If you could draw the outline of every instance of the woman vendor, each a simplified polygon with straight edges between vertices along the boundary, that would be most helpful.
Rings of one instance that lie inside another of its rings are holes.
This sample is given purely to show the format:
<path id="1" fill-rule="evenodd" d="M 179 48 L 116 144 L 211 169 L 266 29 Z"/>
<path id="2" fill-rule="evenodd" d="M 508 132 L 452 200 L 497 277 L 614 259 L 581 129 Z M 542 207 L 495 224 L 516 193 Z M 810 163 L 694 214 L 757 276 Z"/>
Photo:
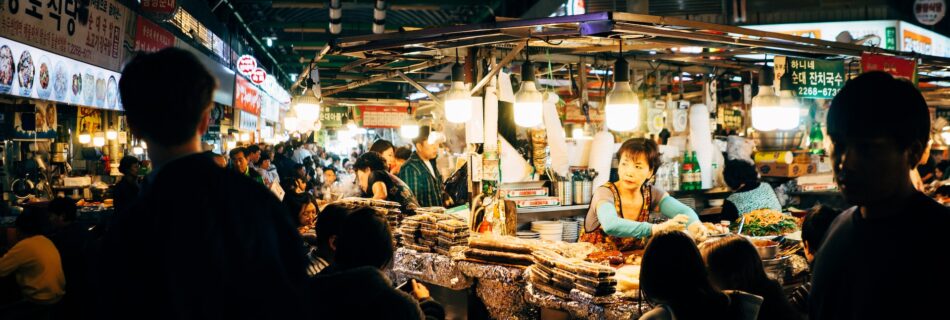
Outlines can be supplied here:
<path id="1" fill-rule="evenodd" d="M 690 208 L 668 195 L 666 191 L 649 183 L 661 163 L 657 144 L 652 139 L 634 138 L 623 143 L 618 152 L 619 164 L 618 169 L 619 181 L 606 183 L 594 192 L 590 209 L 585 220 L 584 233 L 581 238 L 582 241 L 605 245 L 610 249 L 624 251 L 642 249 L 650 236 L 661 231 L 670 230 L 687 230 L 697 239 L 704 239 L 707 235 L 706 230 L 700 222 L 696 213 Z M 658 211 L 670 220 L 656 224 L 647 222 L 651 211 Z"/>
<path id="2" fill-rule="evenodd" d="M 403 213 L 412 214 L 419 206 L 418 202 L 405 182 L 389 172 L 384 158 L 377 152 L 369 151 L 359 156 L 353 166 L 356 173 L 358 184 L 363 197 L 381 200 L 385 200 L 399 203 Z"/>
<path id="3" fill-rule="evenodd" d="M 774 191 L 768 183 L 763 183 L 759 181 L 758 173 L 754 165 L 744 160 L 730 160 L 726 162 L 723 174 L 726 184 L 734 191 L 731 195 L 727 197 L 724 203 L 721 215 L 722 220 L 736 221 L 741 216 L 755 210 L 762 209 L 770 209 L 781 213 L 782 207 Z"/>

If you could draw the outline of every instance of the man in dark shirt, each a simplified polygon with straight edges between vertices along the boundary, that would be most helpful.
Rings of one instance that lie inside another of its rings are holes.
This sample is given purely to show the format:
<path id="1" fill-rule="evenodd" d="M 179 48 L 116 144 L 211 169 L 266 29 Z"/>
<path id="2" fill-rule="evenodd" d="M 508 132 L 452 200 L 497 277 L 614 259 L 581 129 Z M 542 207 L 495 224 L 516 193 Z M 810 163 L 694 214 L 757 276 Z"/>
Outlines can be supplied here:
<path id="1" fill-rule="evenodd" d="M 87 274 L 87 248 L 92 242 L 92 237 L 88 227 L 76 222 L 77 214 L 77 207 L 74 200 L 60 197 L 49 202 L 48 207 L 49 221 L 54 230 L 49 238 L 55 245 L 59 253 L 66 283 L 65 289 L 67 293 L 61 302 L 64 311 L 79 318 L 84 318 L 90 315 L 89 310 L 94 304 L 94 298 L 90 293 L 90 280 Z"/>
<path id="2" fill-rule="evenodd" d="M 119 216 L 115 226 L 104 240 L 104 255 L 100 270 L 103 284 L 99 318 L 118 319 L 293 319 L 302 317 L 303 285 L 306 278 L 306 258 L 300 244 L 301 239 L 280 202 L 266 187 L 237 172 L 221 168 L 201 152 L 200 138 L 207 128 L 216 81 L 195 56 L 180 49 L 168 48 L 152 54 L 140 54 L 125 66 L 119 87 L 130 130 L 149 144 L 148 152 L 155 168 L 143 184 L 140 196 L 125 215 Z M 175 94 L 154 95 L 154 89 L 159 87 Z"/>
<path id="3" fill-rule="evenodd" d="M 881 72 L 869 72 L 849 81 L 833 100 L 828 115 L 828 132 L 834 146 L 832 157 L 837 181 L 846 199 L 854 206 L 836 218 L 816 257 L 809 313 L 812 320 L 841 319 L 933 319 L 945 317 L 945 303 L 950 300 L 950 263 L 939 254 L 945 250 L 946 229 L 950 222 L 950 211 L 916 190 L 910 180 L 909 173 L 922 157 L 929 140 L 930 117 L 926 103 L 920 92 L 910 83 Z"/>

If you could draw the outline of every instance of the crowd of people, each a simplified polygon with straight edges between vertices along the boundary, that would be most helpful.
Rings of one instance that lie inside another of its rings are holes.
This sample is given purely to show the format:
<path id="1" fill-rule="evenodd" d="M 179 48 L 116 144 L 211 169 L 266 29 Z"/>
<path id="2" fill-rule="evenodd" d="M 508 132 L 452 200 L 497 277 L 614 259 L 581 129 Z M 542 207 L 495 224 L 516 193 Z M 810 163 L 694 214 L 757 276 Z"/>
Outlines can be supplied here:
<path id="1" fill-rule="evenodd" d="M 411 280 L 404 291 L 396 288 L 386 274 L 394 259 L 393 235 L 383 215 L 374 208 L 322 202 L 350 195 L 398 202 L 404 210 L 451 204 L 434 163 L 441 138 L 424 127 L 411 149 L 382 140 L 372 144 L 367 152 L 338 157 L 310 144 L 249 145 L 228 151 L 227 158 L 203 150 L 200 138 L 208 126 L 215 80 L 192 54 L 175 48 L 137 56 L 125 67 L 119 87 L 131 132 L 148 143 L 152 169 L 139 180 L 140 164 L 133 156 L 122 159 L 119 170 L 125 175 L 114 187 L 116 218 L 94 231 L 76 224 L 76 203 L 59 197 L 44 207 L 29 207 L 15 220 L 19 241 L 0 257 L 0 277 L 12 275 L 15 283 L 0 283 L 17 289 L 12 298 L 0 295 L 0 319 L 222 319 L 231 318 L 282 319 L 302 318 L 353 319 L 441 319 L 446 315 L 424 285 Z M 598 189 L 586 228 L 604 244 L 633 245 L 614 238 L 628 233 L 646 242 L 640 278 L 642 297 L 656 306 L 640 319 L 839 319 L 926 318 L 939 313 L 950 282 L 945 263 L 932 258 L 950 211 L 916 190 L 907 172 L 915 168 L 925 149 L 929 133 L 929 113 L 921 95 L 913 86 L 883 73 L 869 73 L 850 80 L 832 102 L 828 118 L 828 133 L 835 146 L 832 156 L 836 178 L 852 208 L 842 212 L 819 207 L 804 218 L 802 237 L 814 278 L 787 297 L 777 283 L 766 276 L 761 260 L 749 240 L 735 236 L 695 245 L 705 237 L 693 211 L 664 192 L 646 183 L 659 165 L 656 145 L 647 139 L 631 139 L 620 148 L 620 180 Z M 733 187 L 770 206 L 773 199 L 753 195 L 764 188 L 738 164 Z M 636 217 L 656 209 L 672 219 L 655 225 Z M 151 90 L 159 85 L 179 94 L 155 96 Z M 744 211 L 739 198 L 731 200 L 737 215 Z M 886 91 L 892 94 L 880 97 L 864 93 Z M 899 113 L 886 111 L 895 105 L 904 106 Z M 909 231 L 898 237 L 890 236 L 896 230 Z"/>

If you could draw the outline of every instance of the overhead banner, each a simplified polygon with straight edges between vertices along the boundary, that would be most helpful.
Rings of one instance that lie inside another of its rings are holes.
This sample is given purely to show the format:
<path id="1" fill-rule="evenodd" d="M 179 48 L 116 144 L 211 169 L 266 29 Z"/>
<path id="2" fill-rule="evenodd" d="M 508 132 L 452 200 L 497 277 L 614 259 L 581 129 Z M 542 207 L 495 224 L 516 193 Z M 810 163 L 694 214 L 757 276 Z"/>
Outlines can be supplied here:
<path id="1" fill-rule="evenodd" d="M 122 110 L 118 89 L 119 73 L 111 71 L 72 59 L 63 57 L 40 49 L 0 37 L 0 94 L 7 94 L 27 98 L 32 98 L 113 110 Z"/>
<path id="2" fill-rule="evenodd" d="M 275 99 L 269 95 L 265 93 L 261 93 L 261 118 L 267 121 L 276 122 L 279 120 L 279 108 L 280 103 Z"/>
<path id="3" fill-rule="evenodd" d="M 251 131 L 256 131 L 258 128 L 259 119 L 258 115 L 253 114 L 243 111 L 239 111 L 240 115 L 238 128 L 242 130 Z"/>
<path id="4" fill-rule="evenodd" d="M 347 107 L 334 106 L 332 107 L 323 108 L 320 116 L 321 126 L 325 128 L 335 128 L 343 126 L 343 119 L 349 112 Z"/>
<path id="5" fill-rule="evenodd" d="M 825 99 L 832 99 L 843 86 L 846 79 L 843 61 L 830 61 L 811 59 L 780 56 L 776 56 L 774 61 L 775 71 L 775 79 L 780 82 L 780 89 L 785 90 L 791 90 L 794 95 L 802 98 Z"/>
<path id="6" fill-rule="evenodd" d="M 154 14 L 165 15 L 171 15 L 177 9 L 177 5 L 175 0 L 141 0 L 140 2 L 143 12 Z"/>
<path id="7" fill-rule="evenodd" d="M 9 0 L 4 2 L 5 6 L 0 12 L 0 29 L 7 38 L 61 55 L 111 70 L 120 71 L 127 55 L 127 48 L 132 48 L 131 37 L 127 34 L 133 26 L 134 14 L 126 7 L 113 0 L 78 1 L 74 0 Z"/>
<path id="8" fill-rule="evenodd" d="M 165 48 L 175 46 L 176 37 L 165 29 L 143 17 L 139 17 L 136 22 L 136 27 L 134 37 L 135 51 L 155 52 Z"/>
<path id="9" fill-rule="evenodd" d="M 406 107 L 376 106 L 358 106 L 362 119 L 362 126 L 366 128 L 399 128 L 409 117 L 408 108 Z"/>
<path id="10" fill-rule="evenodd" d="M 916 84 L 917 82 L 917 66 L 916 61 L 892 56 L 864 53 L 861 58 L 862 72 L 877 71 L 884 71 L 896 77 L 906 79 Z"/>
<path id="11" fill-rule="evenodd" d="M 240 76 L 235 76 L 235 96 L 234 105 L 235 109 L 244 111 L 256 115 L 260 115 L 261 105 L 261 98 L 258 89 L 247 80 Z"/>

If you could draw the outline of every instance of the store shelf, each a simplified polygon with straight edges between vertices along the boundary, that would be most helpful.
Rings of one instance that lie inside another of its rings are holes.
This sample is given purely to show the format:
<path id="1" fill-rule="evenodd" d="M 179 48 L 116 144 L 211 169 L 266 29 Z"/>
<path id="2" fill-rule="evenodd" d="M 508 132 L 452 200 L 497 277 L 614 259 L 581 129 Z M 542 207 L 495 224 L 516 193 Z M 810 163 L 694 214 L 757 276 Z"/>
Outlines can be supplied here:
<path id="1" fill-rule="evenodd" d="M 587 211 L 590 205 L 573 205 L 571 206 L 555 206 L 532 208 L 518 208 L 517 211 L 520 214 L 525 214 L 546 213 L 550 212 L 573 211 L 580 210 Z"/>
<path id="2" fill-rule="evenodd" d="M 682 190 L 674 191 L 668 191 L 669 194 L 674 197 L 682 197 L 699 196 L 711 198 L 716 197 L 723 197 L 727 196 L 732 193 L 732 191 L 724 188 L 718 189 L 708 189 L 700 190 L 680 191 Z"/>

